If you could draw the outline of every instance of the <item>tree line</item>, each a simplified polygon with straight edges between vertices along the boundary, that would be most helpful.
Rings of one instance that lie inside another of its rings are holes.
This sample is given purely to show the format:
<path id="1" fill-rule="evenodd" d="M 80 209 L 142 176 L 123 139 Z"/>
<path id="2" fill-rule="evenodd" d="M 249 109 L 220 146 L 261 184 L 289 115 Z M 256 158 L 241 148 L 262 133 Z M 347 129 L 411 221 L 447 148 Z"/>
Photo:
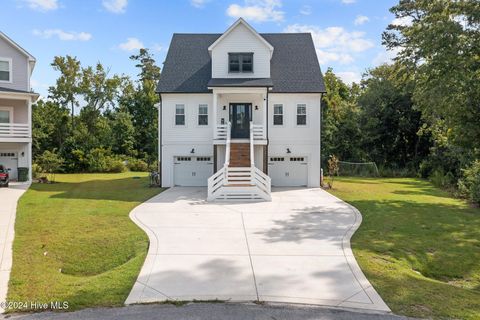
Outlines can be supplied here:
<path id="1" fill-rule="evenodd" d="M 359 84 L 346 85 L 329 69 L 325 75 L 327 93 L 324 97 L 324 113 L 322 131 L 322 147 L 324 168 L 329 155 L 334 155 L 341 160 L 360 161 L 374 161 L 385 175 L 404 175 L 428 178 L 437 185 L 447 188 L 480 204 L 480 2 L 473 0 L 402 0 L 390 10 L 401 23 L 391 24 L 383 34 L 383 44 L 389 49 L 398 53 L 393 63 L 368 70 Z"/>
<path id="2" fill-rule="evenodd" d="M 383 34 L 383 44 L 398 54 L 393 62 L 368 70 L 358 84 L 347 85 L 329 68 L 324 76 L 327 92 L 323 98 L 322 139 L 322 166 L 326 168 L 329 155 L 345 161 L 375 162 L 384 176 L 418 176 L 432 180 L 435 184 L 452 190 L 480 204 L 480 2 L 473 0 L 401 0 L 391 10 L 399 24 L 391 24 Z M 139 54 L 130 57 L 140 71 L 136 81 L 125 76 L 111 75 L 100 62 L 94 67 L 85 67 L 74 57 L 56 57 L 51 66 L 60 73 L 55 85 L 49 88 L 49 99 L 37 103 L 33 109 L 33 146 L 35 162 L 40 166 L 56 163 L 59 170 L 65 172 L 114 172 L 125 170 L 125 166 L 132 170 L 146 170 L 157 166 L 157 111 L 153 105 L 159 100 L 154 90 L 160 75 L 160 69 L 147 49 L 141 49 Z"/>
<path id="3" fill-rule="evenodd" d="M 157 166 L 157 150 L 158 146 L 157 131 L 157 114 L 154 105 L 160 100 L 155 92 L 156 84 L 160 77 L 160 70 L 148 49 L 141 49 L 138 54 L 130 57 L 139 70 L 138 79 L 134 80 L 126 76 L 110 75 L 108 70 L 100 62 L 93 66 L 83 67 L 78 59 L 71 56 L 55 57 L 51 65 L 59 74 L 55 85 L 48 89 L 48 99 L 41 100 L 33 106 L 32 116 L 33 126 L 33 155 L 36 171 L 87 172 L 121 172 L 127 169 L 138 171 L 146 171 Z"/>

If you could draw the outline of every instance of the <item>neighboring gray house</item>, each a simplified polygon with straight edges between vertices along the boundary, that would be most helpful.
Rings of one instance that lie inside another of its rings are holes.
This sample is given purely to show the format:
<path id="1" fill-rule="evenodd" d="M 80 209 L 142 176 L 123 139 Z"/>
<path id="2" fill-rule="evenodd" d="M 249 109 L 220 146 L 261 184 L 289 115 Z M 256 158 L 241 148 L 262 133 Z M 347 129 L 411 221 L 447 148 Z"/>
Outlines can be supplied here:
<path id="1" fill-rule="evenodd" d="M 243 20 L 239 18 L 224 34 L 174 34 L 171 42 L 157 90 L 161 98 L 159 109 L 159 149 L 161 164 L 162 186 L 208 186 L 208 199 L 270 199 L 271 186 L 298 186 L 319 187 L 321 171 L 320 164 L 320 135 L 321 99 L 325 86 L 311 35 L 307 33 L 259 33 Z"/>
<path id="2" fill-rule="evenodd" d="M 29 173 L 28 180 L 31 181 L 32 146 L 32 124 L 31 120 L 32 116 L 32 103 L 38 99 L 38 94 L 31 92 L 30 77 L 35 66 L 35 58 L 11 39 L 0 31 L 0 163 L 10 169 L 10 175 L 12 180 L 18 180 L 18 168 L 28 168 Z"/>

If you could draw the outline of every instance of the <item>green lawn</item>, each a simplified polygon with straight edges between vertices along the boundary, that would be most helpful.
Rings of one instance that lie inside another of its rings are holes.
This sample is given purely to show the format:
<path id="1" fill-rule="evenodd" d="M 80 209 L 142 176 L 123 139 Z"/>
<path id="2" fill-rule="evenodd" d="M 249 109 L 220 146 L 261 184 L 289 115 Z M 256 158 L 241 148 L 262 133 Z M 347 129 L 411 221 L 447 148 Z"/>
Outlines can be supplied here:
<path id="1" fill-rule="evenodd" d="M 161 189 L 148 187 L 148 178 L 146 173 L 128 173 L 118 174 L 79 174 L 57 175 L 55 184 L 33 184 L 20 200 L 17 212 L 13 250 L 13 264 L 8 295 L 8 301 L 34 301 L 39 302 L 68 301 L 71 309 L 96 306 L 109 306 L 122 305 L 134 283 L 145 258 L 148 246 L 148 236 L 130 220 L 128 214 L 135 206 L 159 193 Z"/>
<path id="2" fill-rule="evenodd" d="M 423 317 L 469 319 L 480 319 L 480 209 L 471 207 L 462 200 L 455 199 L 425 181 L 418 179 L 386 179 L 340 178 L 334 184 L 333 194 L 353 205 L 361 211 L 363 218 L 362 225 L 352 238 L 352 245 L 355 256 L 366 276 L 395 313 L 412 316 Z"/>

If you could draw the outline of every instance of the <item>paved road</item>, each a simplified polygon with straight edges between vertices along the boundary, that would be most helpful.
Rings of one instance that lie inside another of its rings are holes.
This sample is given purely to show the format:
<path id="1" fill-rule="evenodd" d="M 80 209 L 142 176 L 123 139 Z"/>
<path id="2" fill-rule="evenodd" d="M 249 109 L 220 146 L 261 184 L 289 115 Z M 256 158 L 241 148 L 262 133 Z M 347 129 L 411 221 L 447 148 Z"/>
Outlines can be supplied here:
<path id="1" fill-rule="evenodd" d="M 193 303 L 179 307 L 168 305 L 139 305 L 117 308 L 90 309 L 69 313 L 45 313 L 31 314 L 19 316 L 12 316 L 10 320 L 97 320 L 125 320 L 129 319 L 142 320 L 199 320 L 203 319 L 210 320 L 246 320 L 250 319 L 261 320 L 291 320 L 295 319 L 308 320 L 404 320 L 408 318 L 387 314 L 354 312 L 340 309 L 331 309 L 319 307 L 304 307 L 257 305 L 251 304 L 220 304 Z"/>
<path id="2" fill-rule="evenodd" d="M 0 302 L 4 302 L 7 294 L 9 277 L 12 264 L 12 245 L 14 237 L 14 225 L 16 213 L 16 209 L 18 200 L 28 187 L 28 184 L 10 183 L 10 188 L 0 188 L 0 198 L 1 202 L 0 207 Z M 4 311 L 0 304 L 0 314 Z"/>
<path id="3" fill-rule="evenodd" d="M 360 224 L 361 216 L 357 210 L 321 189 L 291 188 L 274 189 L 271 202 L 236 203 L 220 202 L 212 203 L 206 202 L 206 188 L 177 188 L 172 188 L 134 209 L 129 216 L 149 234 L 150 244 L 148 255 L 135 285 L 127 300 L 126 304 L 156 302 L 170 300 L 190 301 L 195 300 L 207 301 L 216 299 L 234 302 L 262 301 L 357 308 L 369 310 L 389 311 L 388 307 L 373 288 L 360 270 L 351 250 L 349 239 Z"/>

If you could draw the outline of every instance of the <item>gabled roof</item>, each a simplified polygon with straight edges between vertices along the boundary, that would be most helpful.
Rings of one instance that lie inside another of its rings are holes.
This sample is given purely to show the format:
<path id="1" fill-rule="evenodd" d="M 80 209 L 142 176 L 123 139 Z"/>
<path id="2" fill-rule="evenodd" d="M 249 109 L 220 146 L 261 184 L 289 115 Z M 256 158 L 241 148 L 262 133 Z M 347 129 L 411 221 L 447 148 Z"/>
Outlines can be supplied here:
<path id="1" fill-rule="evenodd" d="M 32 73 L 36 63 L 36 58 L 32 56 L 29 52 L 24 49 L 14 41 L 5 34 L 4 33 L 0 31 L 0 38 L 4 39 L 4 40 L 17 50 L 27 57 L 29 61 L 30 71 L 30 76 Z"/>
<path id="2" fill-rule="evenodd" d="M 19 51 L 27 57 L 28 57 L 30 61 L 36 61 L 35 57 L 34 57 L 28 52 L 11 39 L 5 34 L 4 33 L 0 31 L 0 37 L 2 38 Z"/>
<path id="3" fill-rule="evenodd" d="M 225 31 L 214 43 L 209 46 L 208 51 L 211 52 L 215 46 L 216 46 L 234 30 L 240 25 L 244 26 L 267 47 L 270 51 L 270 57 L 274 51 L 274 47 L 267 41 L 254 29 L 243 19 L 239 18 L 236 22 Z"/>
<path id="4" fill-rule="evenodd" d="M 271 92 L 278 93 L 325 93 L 325 87 L 311 34 L 307 33 L 262 33 L 261 36 L 272 45 L 275 49 L 270 62 L 271 81 L 273 85 Z M 211 59 L 208 48 L 220 38 L 223 34 L 174 34 L 168 52 L 157 88 L 157 92 L 162 93 L 209 93 L 208 85 L 212 77 Z"/>

